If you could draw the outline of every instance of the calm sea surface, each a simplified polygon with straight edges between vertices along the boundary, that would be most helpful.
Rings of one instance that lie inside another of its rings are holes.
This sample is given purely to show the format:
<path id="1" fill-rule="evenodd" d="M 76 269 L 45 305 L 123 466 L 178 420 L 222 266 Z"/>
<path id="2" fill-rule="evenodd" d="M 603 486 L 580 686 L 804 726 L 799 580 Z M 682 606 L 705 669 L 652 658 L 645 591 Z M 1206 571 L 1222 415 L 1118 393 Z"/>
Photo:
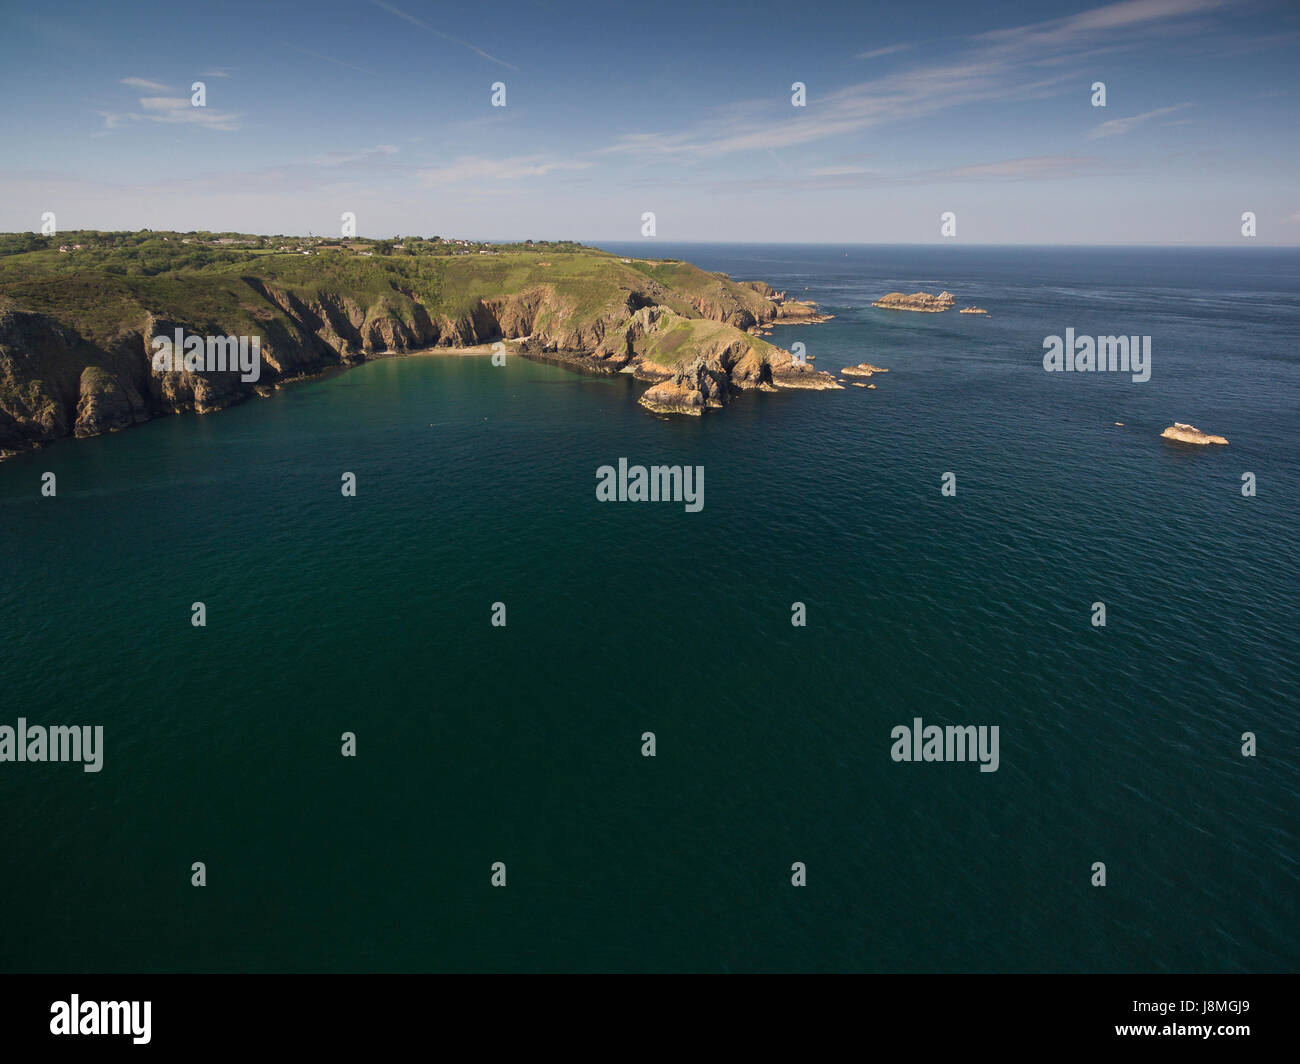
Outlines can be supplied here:
<path id="1" fill-rule="evenodd" d="M 828 324 L 777 329 L 831 370 L 865 360 L 890 368 L 873 390 L 749 395 L 703 419 L 659 420 L 634 403 L 641 386 L 524 361 L 419 357 L 370 363 L 209 417 L 172 417 L 101 439 L 63 442 L 0 465 L 0 724 L 103 724 L 104 770 L 92 775 L 71 764 L 0 764 L 0 970 L 700 970 L 1227 971 L 1300 969 L 1300 253 L 1276 251 L 655 246 L 653 252 L 785 287 L 836 315 Z M 1152 336 L 1152 379 L 1042 371 L 1043 337 L 1074 332 Z M 595 468 L 619 461 L 703 465 L 705 506 L 597 503 Z M 999 726 L 1001 766 L 892 762 L 890 729 L 920 717 L 924 723 Z M 946 288 L 991 317 L 893 313 L 869 307 L 885 291 Z M 1175 419 L 1228 437 L 1229 447 L 1190 448 L 1158 436 Z M 38 495 L 45 470 L 58 474 L 57 499 Z M 356 732 L 358 757 L 340 757 L 342 732 Z M 489 886 L 494 861 L 507 863 L 508 887 Z M 791 627 L 791 603 L 806 603 L 808 627 Z M 190 886 L 192 862 L 206 862 L 207 887 Z M 357 497 L 340 496 L 342 472 L 357 474 Z M 807 888 L 790 886 L 793 862 L 807 864 Z M 194 601 L 207 604 L 207 628 L 189 624 Z M 644 731 L 656 733 L 657 757 L 640 756 Z M 507 604 L 506 628 L 488 623 L 496 601 Z M 1240 755 L 1245 731 L 1257 735 L 1258 757 Z M 1106 863 L 1107 886 L 1090 885 L 1095 861 Z M 1257 497 L 1240 494 L 1245 471 L 1257 476 Z"/>

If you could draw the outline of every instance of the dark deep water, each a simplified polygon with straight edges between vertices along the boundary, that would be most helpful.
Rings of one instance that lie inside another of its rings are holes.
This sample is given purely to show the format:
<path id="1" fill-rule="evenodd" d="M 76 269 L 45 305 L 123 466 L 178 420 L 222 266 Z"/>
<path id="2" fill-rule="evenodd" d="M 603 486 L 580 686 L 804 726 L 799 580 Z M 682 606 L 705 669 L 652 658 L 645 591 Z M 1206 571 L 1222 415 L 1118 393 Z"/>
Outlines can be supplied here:
<path id="1" fill-rule="evenodd" d="M 803 342 L 825 370 L 867 360 L 890 368 L 873 390 L 750 396 L 703 420 L 657 420 L 634 403 L 641 386 L 527 362 L 448 357 L 379 361 L 212 416 L 168 418 L 111 437 L 57 444 L 0 465 L 0 724 L 103 724 L 104 766 L 0 763 L 0 970 L 1294 970 L 1299 968 L 1300 602 L 1300 253 L 1280 251 L 632 245 L 610 250 L 676 256 L 821 302 L 835 321 L 776 330 L 774 343 Z M 619 459 L 704 466 L 705 506 L 597 503 L 595 469 Z M 1042 340 L 1065 331 L 1152 336 L 1152 376 L 1044 373 Z M 891 761 L 892 727 L 928 723 L 1000 726 L 1000 767 Z M 923 288 L 988 308 L 992 317 L 890 313 L 868 305 L 885 291 Z M 1176 419 L 1228 437 L 1229 447 L 1190 448 L 1158 437 Z M 58 474 L 57 499 L 39 497 L 43 471 Z M 358 757 L 340 757 L 341 732 L 357 733 Z M 508 887 L 489 886 L 492 862 L 508 864 Z M 206 861 L 208 886 L 190 887 L 191 862 Z M 358 474 L 357 498 L 340 496 L 341 472 Z M 489 626 L 493 602 L 507 603 L 508 627 Z M 640 757 L 642 732 L 656 732 L 657 758 Z M 807 888 L 790 886 L 793 861 L 807 863 Z M 792 602 L 806 603 L 808 627 L 790 626 Z M 202 600 L 208 627 L 190 626 L 190 603 Z M 957 473 L 957 496 L 940 496 L 943 472 Z M 1106 603 L 1107 627 L 1090 624 L 1092 602 Z M 1106 862 L 1107 886 L 1089 884 L 1094 861 Z M 1257 735 L 1258 757 L 1241 756 L 1244 731 Z M 1241 496 L 1244 471 L 1257 475 L 1258 496 Z"/>

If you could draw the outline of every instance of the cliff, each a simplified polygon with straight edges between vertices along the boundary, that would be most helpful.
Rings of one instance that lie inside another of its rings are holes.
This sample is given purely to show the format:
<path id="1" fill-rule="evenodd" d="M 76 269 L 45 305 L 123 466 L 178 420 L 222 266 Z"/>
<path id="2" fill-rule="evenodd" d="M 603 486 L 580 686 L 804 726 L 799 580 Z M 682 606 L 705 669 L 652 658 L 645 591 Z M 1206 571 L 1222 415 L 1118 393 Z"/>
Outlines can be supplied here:
<path id="1" fill-rule="evenodd" d="M 145 276 L 98 269 L 55 270 L 40 251 L 0 257 L 0 453 L 12 453 L 65 435 L 93 436 L 173 413 L 215 411 L 328 368 L 422 349 L 479 345 L 501 339 L 518 340 L 521 354 L 592 373 L 626 372 L 652 385 L 641 402 L 656 412 L 693 413 L 722 406 L 744 389 L 839 388 L 832 376 L 802 365 L 759 335 L 776 322 L 821 320 L 818 310 L 758 282 L 740 283 L 675 260 L 624 260 L 593 249 L 410 257 L 331 251 L 308 255 L 262 254 L 228 265 Z M 179 330 L 185 335 L 260 337 L 260 365 L 255 380 L 229 370 L 155 368 L 151 340 Z"/>

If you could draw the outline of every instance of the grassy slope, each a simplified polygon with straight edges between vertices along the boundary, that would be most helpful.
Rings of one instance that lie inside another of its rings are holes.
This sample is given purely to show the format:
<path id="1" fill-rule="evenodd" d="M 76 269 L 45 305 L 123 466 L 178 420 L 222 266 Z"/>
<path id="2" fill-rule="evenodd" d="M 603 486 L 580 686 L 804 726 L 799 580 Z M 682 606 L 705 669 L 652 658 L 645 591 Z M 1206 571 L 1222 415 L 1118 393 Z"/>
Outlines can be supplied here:
<path id="1" fill-rule="evenodd" d="M 738 387 L 835 388 L 833 378 L 791 365 L 789 354 L 756 335 L 755 325 L 772 321 L 780 310 L 766 285 L 741 284 L 681 261 L 624 258 L 569 242 L 516 245 L 477 245 L 422 237 L 328 245 L 322 238 L 244 238 L 236 234 L 82 233 L 49 238 L 0 233 L 0 437 L 6 447 L 114 430 L 161 413 L 216 410 L 247 397 L 252 391 L 220 373 L 187 370 L 150 378 L 141 339 L 177 326 L 194 335 L 262 335 L 263 354 L 280 381 L 311 374 L 326 366 L 429 344 L 470 344 L 532 332 L 531 356 L 563 355 L 563 364 L 599 372 L 628 371 L 655 384 L 640 401 L 655 411 L 698 414 L 704 404 L 716 406 Z"/>
<path id="2" fill-rule="evenodd" d="M 480 301 L 550 286 L 565 311 L 583 317 L 617 312 L 632 291 L 651 291 L 654 301 L 689 319 L 702 317 L 690 299 L 757 311 L 763 300 L 752 290 L 684 263 L 638 261 L 628 264 L 605 252 L 503 252 L 495 255 L 358 257 L 350 252 L 322 252 L 309 256 L 291 253 L 248 252 L 244 261 L 148 276 L 76 269 L 54 249 L 0 257 L 0 302 L 56 318 L 97 344 L 138 326 L 146 313 L 218 332 L 239 333 L 282 315 L 251 288 L 244 278 L 255 278 L 307 300 L 326 297 L 354 300 L 371 317 L 390 313 L 410 323 L 412 294 L 433 315 L 443 314 L 454 320 L 470 314 Z"/>

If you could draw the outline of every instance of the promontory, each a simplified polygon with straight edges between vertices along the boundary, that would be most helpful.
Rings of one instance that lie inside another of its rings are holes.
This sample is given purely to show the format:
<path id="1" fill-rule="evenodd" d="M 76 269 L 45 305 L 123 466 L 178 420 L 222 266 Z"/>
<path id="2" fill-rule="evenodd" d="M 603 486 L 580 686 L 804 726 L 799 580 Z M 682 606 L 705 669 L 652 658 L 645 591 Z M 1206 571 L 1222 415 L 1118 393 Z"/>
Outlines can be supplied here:
<path id="1" fill-rule="evenodd" d="M 0 234 L 0 457 L 64 436 L 93 436 L 173 413 L 214 411 L 334 367 L 428 349 L 464 348 L 508 340 L 510 352 L 596 374 L 626 373 L 652 386 L 639 400 L 653 412 L 694 414 L 725 405 L 745 390 L 840 389 L 836 380 L 758 335 L 776 324 L 809 324 L 825 317 L 813 304 L 793 300 L 762 282 L 733 280 L 674 259 L 625 258 L 570 242 L 497 245 L 431 237 L 380 241 L 166 232 L 112 233 L 81 231 L 57 235 Z M 212 358 L 212 344 L 257 339 L 256 371 L 241 373 Z M 174 337 L 199 348 L 159 359 L 158 337 Z"/>

